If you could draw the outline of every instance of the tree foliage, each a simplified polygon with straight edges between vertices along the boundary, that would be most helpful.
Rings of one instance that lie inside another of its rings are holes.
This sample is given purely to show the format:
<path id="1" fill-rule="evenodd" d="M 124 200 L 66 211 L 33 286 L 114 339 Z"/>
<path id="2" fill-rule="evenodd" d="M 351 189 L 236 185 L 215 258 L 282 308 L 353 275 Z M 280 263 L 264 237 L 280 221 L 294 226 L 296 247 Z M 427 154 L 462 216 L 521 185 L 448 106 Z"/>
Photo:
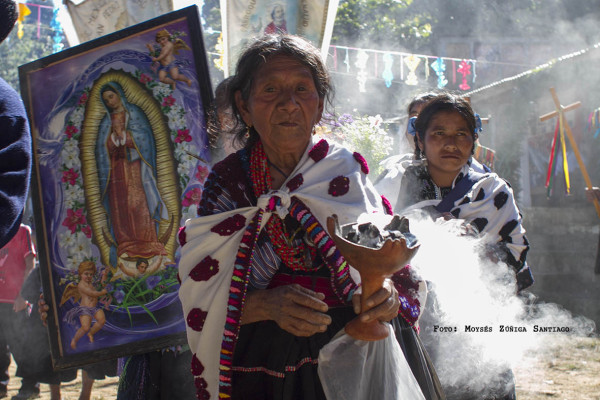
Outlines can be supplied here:
<path id="1" fill-rule="evenodd" d="M 427 10 L 423 11 L 414 6 L 413 0 L 342 0 L 339 5 L 336 17 L 331 43 L 340 45 L 357 44 L 368 42 L 370 46 L 388 49 L 415 48 L 426 42 L 431 32 L 431 26 L 432 17 Z"/>
<path id="2" fill-rule="evenodd" d="M 20 40 L 17 35 L 17 28 L 15 27 L 9 36 L 0 45 L 0 76 L 10 84 L 15 90 L 19 91 L 19 82 L 18 67 L 22 65 L 46 56 L 52 53 L 52 46 L 53 42 L 48 29 L 41 29 L 41 33 L 39 39 L 37 36 L 37 27 L 34 25 L 26 25 L 23 27 L 24 35 Z"/>

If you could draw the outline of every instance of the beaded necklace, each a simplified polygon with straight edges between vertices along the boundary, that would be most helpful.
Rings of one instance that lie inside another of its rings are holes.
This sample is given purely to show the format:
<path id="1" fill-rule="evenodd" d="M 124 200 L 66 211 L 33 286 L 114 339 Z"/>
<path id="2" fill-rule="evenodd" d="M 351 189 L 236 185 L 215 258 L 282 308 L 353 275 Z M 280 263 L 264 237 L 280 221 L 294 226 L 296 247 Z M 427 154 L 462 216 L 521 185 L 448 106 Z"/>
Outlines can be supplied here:
<path id="1" fill-rule="evenodd" d="M 316 247 L 309 246 L 302 242 L 294 243 L 294 237 L 297 232 L 297 230 L 291 234 L 288 234 L 285 224 L 277 215 L 273 214 L 265 226 L 266 231 L 270 238 L 274 249 L 284 263 L 291 269 L 308 271 L 314 269 L 312 263 L 316 256 Z M 254 193 L 257 198 L 271 190 L 271 177 L 268 165 L 268 161 L 261 142 L 257 142 L 251 151 L 250 162 L 250 172 L 253 185 Z"/>

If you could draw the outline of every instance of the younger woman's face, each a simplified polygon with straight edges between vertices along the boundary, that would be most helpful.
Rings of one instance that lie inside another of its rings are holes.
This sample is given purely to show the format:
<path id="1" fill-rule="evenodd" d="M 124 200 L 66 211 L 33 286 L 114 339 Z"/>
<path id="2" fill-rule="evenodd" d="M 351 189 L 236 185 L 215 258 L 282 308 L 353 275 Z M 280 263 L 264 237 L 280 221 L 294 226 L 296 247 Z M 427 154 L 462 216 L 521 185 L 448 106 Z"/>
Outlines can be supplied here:
<path id="1" fill-rule="evenodd" d="M 429 171 L 433 180 L 438 186 L 447 187 L 451 185 L 453 180 L 470 158 L 475 138 L 464 117 L 458 111 L 440 111 L 433 116 L 429 122 L 424 137 L 424 141 L 418 140 L 419 147 L 426 157 Z"/>

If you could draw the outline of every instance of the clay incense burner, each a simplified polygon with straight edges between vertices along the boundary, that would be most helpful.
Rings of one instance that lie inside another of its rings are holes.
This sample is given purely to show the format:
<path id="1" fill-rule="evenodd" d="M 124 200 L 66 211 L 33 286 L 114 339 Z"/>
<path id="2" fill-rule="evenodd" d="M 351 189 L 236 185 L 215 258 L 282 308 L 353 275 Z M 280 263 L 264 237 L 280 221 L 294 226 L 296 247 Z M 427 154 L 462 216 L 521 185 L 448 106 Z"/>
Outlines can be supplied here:
<path id="1" fill-rule="evenodd" d="M 408 219 L 395 215 L 382 232 L 372 223 L 344 225 L 340 228 L 336 214 L 327 218 L 327 227 L 329 234 L 346 261 L 360 273 L 362 282 L 361 313 L 369 309 L 365 303 L 370 296 L 382 287 L 384 280 L 403 268 L 412 258 L 420 247 L 415 236 L 411 234 L 409 230 Z M 376 320 L 363 323 L 358 316 L 346 325 L 345 332 L 357 340 L 376 341 L 386 338 L 389 332 L 388 328 L 381 322 Z"/>

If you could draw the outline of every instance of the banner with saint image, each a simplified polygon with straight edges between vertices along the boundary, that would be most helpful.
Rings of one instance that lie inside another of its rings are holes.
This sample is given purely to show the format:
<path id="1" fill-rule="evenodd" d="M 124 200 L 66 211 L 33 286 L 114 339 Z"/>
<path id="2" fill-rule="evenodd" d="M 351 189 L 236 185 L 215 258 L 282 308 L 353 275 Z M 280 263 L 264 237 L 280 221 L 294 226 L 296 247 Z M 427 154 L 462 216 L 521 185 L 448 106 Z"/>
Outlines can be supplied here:
<path id="1" fill-rule="evenodd" d="M 223 35 L 225 76 L 232 74 L 239 55 L 244 47 L 255 38 L 268 34 L 288 33 L 301 36 L 310 41 L 316 47 L 320 49 L 325 60 L 329 44 L 339 0 L 221 0 L 221 8 Z"/>

